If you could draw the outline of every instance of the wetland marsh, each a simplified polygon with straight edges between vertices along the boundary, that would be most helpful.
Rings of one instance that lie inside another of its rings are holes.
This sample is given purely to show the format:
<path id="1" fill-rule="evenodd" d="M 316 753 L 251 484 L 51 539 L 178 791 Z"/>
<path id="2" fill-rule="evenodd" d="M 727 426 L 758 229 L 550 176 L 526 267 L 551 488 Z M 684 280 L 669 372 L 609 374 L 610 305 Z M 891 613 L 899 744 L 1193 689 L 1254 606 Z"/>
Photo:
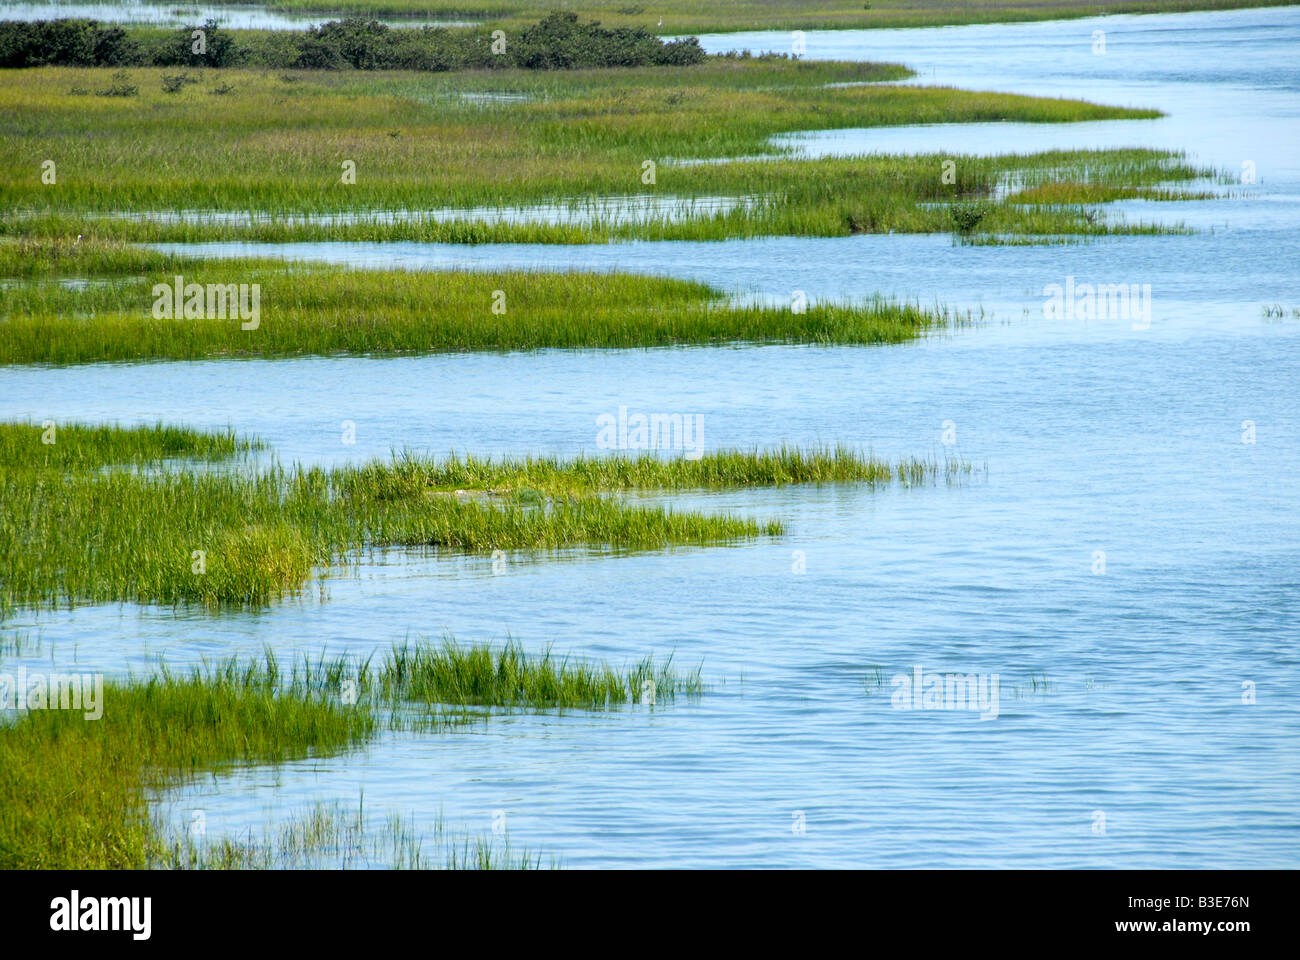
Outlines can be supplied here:
<path id="1" fill-rule="evenodd" d="M 731 58 L 680 68 L 454 74 L 216 72 L 169 95 L 156 68 L 132 68 L 135 97 L 95 97 L 96 71 L 57 67 L 0 72 L 0 330 L 0 432 L 5 500 L 0 537 L 0 672 L 103 674 L 103 719 L 49 709 L 0 718 L 0 858 L 6 866 L 1150 867 L 1296 865 L 1296 624 L 1300 238 L 1300 7 L 910 30 L 809 32 L 802 60 Z M 261 323 L 153 317 L 154 287 L 179 275 L 202 284 L 261 283 Z M 894 679 L 924 672 L 1002 677 L 999 712 L 896 710 Z M 703 423 L 702 451 L 605 449 L 600 425 L 626 410 Z M 1048 317 L 1044 291 L 1067 282 L 1150 285 L 1146 324 L 1103 313 Z M 646 195 L 732 203 L 671 215 L 511 218 L 505 211 Z M 788 49 L 789 33 L 701 37 L 706 51 Z M 46 799 L 77 794 L 80 767 L 97 771 L 74 816 Z"/>

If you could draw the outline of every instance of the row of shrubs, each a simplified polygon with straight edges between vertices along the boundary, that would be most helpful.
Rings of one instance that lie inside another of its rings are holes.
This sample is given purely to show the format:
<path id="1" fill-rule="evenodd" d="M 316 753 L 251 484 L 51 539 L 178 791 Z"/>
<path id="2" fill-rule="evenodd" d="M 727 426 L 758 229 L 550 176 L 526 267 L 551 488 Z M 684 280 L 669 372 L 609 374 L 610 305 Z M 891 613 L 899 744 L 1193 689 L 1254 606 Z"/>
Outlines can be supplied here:
<path id="1" fill-rule="evenodd" d="M 0 67 L 17 68 L 50 65 L 93 66 L 181 66 L 204 67 L 248 66 L 295 69 L 403 69 L 435 71 L 481 68 L 565 69 L 620 66 L 687 65 L 701 62 L 706 56 L 695 37 L 667 42 L 641 28 L 601 28 L 598 22 L 580 23 L 575 13 L 555 13 L 515 35 L 472 29 L 450 30 L 438 27 L 394 28 L 376 21 L 353 17 L 300 31 L 230 34 L 213 21 L 176 31 L 127 30 L 92 20 L 0 21 Z"/>

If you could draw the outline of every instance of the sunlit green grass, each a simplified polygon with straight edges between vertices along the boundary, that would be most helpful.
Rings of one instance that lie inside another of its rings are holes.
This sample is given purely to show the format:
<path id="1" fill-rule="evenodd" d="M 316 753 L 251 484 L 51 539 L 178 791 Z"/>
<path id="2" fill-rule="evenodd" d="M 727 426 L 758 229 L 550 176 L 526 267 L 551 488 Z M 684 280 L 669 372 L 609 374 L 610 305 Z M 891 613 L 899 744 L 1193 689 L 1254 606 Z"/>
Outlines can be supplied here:
<path id="1" fill-rule="evenodd" d="M 1124 232 L 1124 225 L 1087 219 L 1076 210 L 1003 203 L 998 188 L 1025 169 L 1049 172 L 1071 158 L 1091 166 L 1089 182 L 1133 190 L 1202 174 L 1166 151 L 1119 150 L 1015 157 L 922 156 L 803 160 L 769 141 L 783 132 L 924 123 L 998 121 L 1053 122 L 1156 117 L 1159 111 L 1110 107 L 1078 101 L 880 83 L 904 72 L 891 65 L 774 60 L 712 60 L 699 66 L 608 70 L 350 74 L 219 71 L 236 92 L 215 98 L 200 83 L 174 95 L 162 92 L 159 69 L 132 70 L 138 97 L 102 98 L 68 92 L 94 84 L 96 71 L 59 68 L 8 71 L 0 95 L 0 122 L 10 134 L 0 144 L 0 229 L 11 235 L 74 236 L 79 233 L 134 241 L 202 239 L 500 241 L 566 243 L 624 239 L 717 239 L 766 235 L 844 235 L 856 232 L 945 232 L 954 229 L 945 204 L 979 196 L 994 203 L 988 229 L 1033 234 Z M 682 218 L 655 213 L 630 222 L 513 223 L 477 214 L 445 222 L 420 211 L 559 202 L 644 194 L 679 201 L 723 196 L 743 203 L 731 211 Z M 291 214 L 359 214 L 359 222 L 293 222 Z M 243 222 L 212 222 L 193 211 L 247 212 L 259 218 Z M 42 183 L 42 162 L 55 162 L 56 183 Z M 355 183 L 342 183 L 345 164 L 355 164 Z M 103 220 L 109 212 L 145 218 Z"/>
<path id="2" fill-rule="evenodd" d="M 37 709 L 0 719 L 0 869 L 279 868 L 321 866 L 383 866 L 396 868 L 509 869 L 556 865 L 504 841 L 453 835 L 439 818 L 430 831 L 417 831 L 411 822 L 392 817 L 378 833 L 370 829 L 363 812 L 320 806 L 259 841 L 222 837 L 210 843 L 167 830 L 148 810 L 148 797 L 239 765 L 280 763 L 309 756 L 326 756 L 361 745 L 381 728 L 385 709 L 396 715 L 416 705 L 444 708 L 602 709 L 630 703 L 654 707 L 703 693 L 699 670 L 678 673 L 670 660 L 647 658 L 624 671 L 579 660 L 527 654 L 519 644 L 460 644 L 448 637 L 440 647 L 424 643 L 395 646 L 377 668 L 344 660 L 305 662 L 285 671 L 269 652 L 261 662 L 241 663 L 232 659 L 179 674 L 163 669 L 156 675 L 104 683 L 100 717 L 88 720 L 81 710 Z M 353 697 L 344 696 L 345 682 L 352 684 Z"/>
<path id="3" fill-rule="evenodd" d="M 958 321 L 944 310 L 876 299 L 858 303 L 812 303 L 797 311 L 790 306 L 730 302 L 723 292 L 691 281 L 624 274 L 584 273 L 353 270 L 341 267 L 238 260 L 216 261 L 145 252 L 109 241 L 0 241 L 0 277 L 15 277 L 0 304 L 0 363 L 77 363 L 132 360 L 565 348 L 647 347 L 686 344 L 757 343 L 871 344 L 905 342 Z M 201 284 L 258 284 L 260 317 L 254 330 L 229 313 L 225 319 L 157 319 L 153 312 L 155 283 L 171 287 L 176 276 Z"/>
<path id="4" fill-rule="evenodd" d="M 21 467 L 64 470 L 90 470 L 109 465 L 156 465 L 175 460 L 212 461 L 227 459 L 260 446 L 257 442 L 236 437 L 233 432 L 199 431 L 161 424 L 124 429 L 113 426 L 89 426 L 75 423 L 59 425 L 47 420 L 39 426 L 0 424 L 0 469 Z"/>
<path id="5" fill-rule="evenodd" d="M 338 808 L 319 807 L 258 842 L 226 836 L 209 843 L 165 829 L 148 808 L 149 797 L 240 765 L 276 764 L 311 756 L 324 756 L 360 746 L 380 728 L 386 691 L 372 690 L 369 665 L 319 661 L 284 671 L 269 653 L 262 662 L 244 664 L 231 660 L 178 675 L 163 669 L 158 675 L 104 683 L 101 717 L 88 721 L 81 711 L 39 709 L 0 719 L 0 869 L 255 869 L 357 865 L 417 869 L 512 869 L 555 865 L 503 841 L 454 835 L 440 819 L 430 831 L 416 831 L 410 822 L 394 817 L 378 832 L 369 829 L 360 809 L 348 817 Z M 523 679 L 555 675 L 544 657 L 520 663 Z M 523 691 L 528 705 L 544 707 L 541 682 L 531 681 Z M 361 694 L 350 703 L 341 694 L 343 679 L 355 681 Z M 567 689 L 577 668 L 564 668 L 557 676 Z M 458 648 L 466 658 L 478 657 L 487 646 Z M 386 678 L 392 673 L 395 653 L 379 672 Z"/>
<path id="6" fill-rule="evenodd" d="M 487 645 L 465 646 L 447 638 L 441 645 L 407 644 L 394 649 L 376 676 L 383 697 L 450 706 L 523 707 L 535 709 L 598 709 L 628 703 L 651 705 L 673 702 L 678 695 L 697 696 L 704 690 L 698 669 L 684 676 L 673 669 L 670 656 L 658 664 L 649 657 L 621 672 L 606 664 L 596 665 L 568 659 L 556 659 L 549 650 L 539 656 L 529 656 L 518 643 L 509 642 L 495 649 Z"/>
<path id="7" fill-rule="evenodd" d="M 30 710 L 14 721 L 0 720 L 0 869 L 106 869 L 145 868 L 166 858 L 167 848 L 151 823 L 146 802 L 147 791 L 189 781 L 198 775 L 240 764 L 281 762 L 314 754 L 331 754 L 362 743 L 374 729 L 376 719 L 368 709 L 340 704 L 339 699 L 308 688 L 301 677 L 283 676 L 270 659 L 265 665 L 239 666 L 232 662 L 211 670 L 104 684 L 104 716 L 89 721 L 77 710 Z"/>
<path id="8" fill-rule="evenodd" d="M 638 455 L 563 459 L 557 457 L 487 458 L 452 455 L 437 462 L 403 455 L 389 463 L 367 465 L 349 473 L 344 483 L 364 486 L 373 496 L 405 498 L 423 493 L 459 490 L 502 494 L 531 489 L 582 493 L 628 490 L 669 490 L 840 483 L 925 483 L 937 477 L 950 478 L 965 470 L 964 465 L 915 458 L 893 461 L 862 454 L 846 447 L 805 449 L 783 446 L 768 450 L 704 452 L 698 459 L 667 459 L 647 453 Z"/>
<path id="9" fill-rule="evenodd" d="M 392 462 L 329 469 L 242 465 L 198 471 L 165 462 L 148 471 L 110 468 L 159 452 L 158 427 L 147 438 L 104 439 L 104 432 L 55 424 L 55 443 L 75 448 L 51 457 L 41 424 L 0 424 L 0 449 L 8 454 L 0 478 L 0 610 L 17 606 L 126 601 L 146 603 L 262 604 L 300 589 L 317 570 L 342 561 L 361 548 L 392 546 L 427 547 L 482 554 L 498 550 L 549 551 L 572 548 L 650 550 L 682 545 L 723 544 L 784 533 L 781 521 L 624 503 L 609 493 L 835 482 L 922 483 L 969 473 L 970 465 L 917 460 L 889 462 L 842 448 L 830 450 L 723 451 L 692 459 L 659 460 L 649 455 L 604 458 L 483 460 L 472 458 L 424 459 L 404 454 Z M 190 438 L 167 449 L 204 450 L 203 442 Z"/>
<path id="10" fill-rule="evenodd" d="M 376 546 L 434 547 L 476 553 L 504 550 L 546 551 L 578 547 L 636 550 L 721 543 L 782 532 L 780 522 L 631 505 L 599 497 L 558 498 L 548 502 L 490 502 L 446 496 L 380 499 L 350 480 L 347 472 L 273 470 L 255 475 L 217 473 L 141 475 L 119 471 L 100 476 L 8 472 L 4 475 L 5 523 L 0 533 L 0 604 L 130 601 L 149 603 L 261 604 L 301 588 L 316 568 L 341 560 L 358 548 Z"/>

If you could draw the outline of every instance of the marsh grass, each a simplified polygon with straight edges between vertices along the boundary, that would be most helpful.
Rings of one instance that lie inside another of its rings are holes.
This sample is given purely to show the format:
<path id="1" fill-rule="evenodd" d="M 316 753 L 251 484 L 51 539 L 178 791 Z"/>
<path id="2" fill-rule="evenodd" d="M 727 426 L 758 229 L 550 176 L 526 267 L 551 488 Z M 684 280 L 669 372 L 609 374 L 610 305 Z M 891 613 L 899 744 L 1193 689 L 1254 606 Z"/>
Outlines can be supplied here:
<path id="1" fill-rule="evenodd" d="M 39 423 L 0 423 L 0 468 L 29 468 L 85 471 L 113 465 L 157 465 L 176 460 L 209 461 L 225 460 L 261 447 L 260 441 L 237 438 L 232 431 L 199 431 L 161 424 L 124 428 L 106 425 L 92 426 L 70 423 L 60 425 L 52 421 Z"/>
<path id="2" fill-rule="evenodd" d="M 228 837 L 209 843 L 177 835 L 149 812 L 149 802 L 169 791 L 238 765 L 283 763 L 301 758 L 331 755 L 361 745 L 381 728 L 383 711 L 391 707 L 394 729 L 408 728 L 401 718 L 413 703 L 450 709 L 462 725 L 474 719 L 465 707 L 553 710 L 600 709 L 631 702 L 658 706 L 703 693 L 699 670 L 684 674 L 673 669 L 670 656 L 658 664 L 650 657 L 623 671 L 579 661 L 525 653 L 519 643 L 462 645 L 447 637 L 440 648 L 426 643 L 394 647 L 379 667 L 347 658 L 306 657 L 286 671 L 269 650 L 261 661 L 226 660 L 177 673 L 161 665 L 155 675 L 105 683 L 100 718 L 88 721 L 80 710 L 32 710 L 0 719 L 0 869 L 279 868 L 378 866 L 393 868 L 512 869 L 546 866 L 542 857 L 493 838 L 452 835 L 440 817 L 428 831 L 396 816 L 375 833 L 360 806 L 352 816 L 323 805 L 259 840 Z M 358 695 L 351 703 L 341 694 L 346 680 L 355 682 Z"/>
<path id="3" fill-rule="evenodd" d="M 162 450 L 166 428 L 106 428 L 144 438 L 108 438 L 100 431 L 55 424 L 66 450 L 52 463 L 46 446 L 24 435 L 43 433 L 38 424 L 6 424 L 0 438 L 9 456 L 0 475 L 4 503 L 0 521 L 0 608 L 120 601 L 169 604 L 260 605 L 301 589 L 314 572 L 362 549 L 387 546 L 432 547 L 473 554 L 502 550 L 552 551 L 576 547 L 639 550 L 726 544 L 785 532 L 780 521 L 625 503 L 610 495 L 620 492 L 848 482 L 917 484 L 969 474 L 970 464 L 909 459 L 893 463 L 846 449 L 720 451 L 695 461 L 646 455 L 593 458 L 431 459 L 402 454 L 393 461 L 330 469 L 269 467 L 194 470 L 168 463 L 148 472 L 100 466 L 114 458 Z M 184 430 L 182 449 L 205 449 L 203 442 Z M 221 450 L 238 449 L 242 441 L 219 433 Z M 78 452 L 76 438 L 96 438 Z"/>
<path id="4" fill-rule="evenodd" d="M 4 475 L 5 521 L 0 537 L 1 600 L 7 605 L 124 601 L 148 603 L 262 604 L 300 589 L 315 569 L 360 548 L 378 546 L 431 546 L 469 552 L 501 550 L 556 550 L 579 545 L 631 550 L 725 543 L 783 532 L 779 522 L 630 505 L 599 497 L 557 498 L 543 505 L 470 501 L 449 497 L 380 498 L 342 472 L 272 470 L 258 475 L 211 473 L 196 476 L 173 471 L 147 476 L 121 472 L 92 475 L 29 471 Z"/>
<path id="5" fill-rule="evenodd" d="M 0 556 L 5 602 L 12 604 L 107 600 L 259 603 L 299 587 L 316 563 L 368 545 L 429 544 L 467 550 L 585 544 L 656 548 L 677 543 L 710 543 L 782 532 L 779 523 L 630 506 L 609 498 L 610 492 L 830 482 L 917 482 L 938 477 L 940 465 L 916 461 L 895 465 L 843 449 L 722 452 L 694 461 L 661 461 L 651 456 L 565 461 L 552 458 L 423 460 L 405 455 L 389 466 L 191 473 L 168 465 L 174 458 L 235 458 L 252 446 L 227 433 L 205 435 L 169 427 L 103 428 L 55 424 L 56 454 L 30 438 L 46 429 L 36 423 L 0 427 L 4 491 Z M 226 662 L 105 684 L 102 718 L 88 721 L 80 711 L 34 710 L 0 724 L 0 868 L 259 867 L 309 864 L 320 857 L 408 866 L 491 867 L 541 866 L 542 858 L 482 839 L 448 838 L 436 829 L 431 853 L 411 828 L 393 824 L 368 842 L 365 826 L 320 813 L 261 843 L 228 838 L 210 847 L 167 836 L 148 814 L 148 796 L 237 764 L 274 763 L 346 750 L 373 736 L 386 710 L 393 729 L 442 729 L 473 720 L 475 710 L 604 709 L 627 704 L 662 705 L 703 692 L 699 669 L 684 673 L 650 656 L 626 668 L 525 652 L 518 643 L 462 645 L 447 637 L 441 646 L 419 643 L 395 647 L 382 663 L 305 658 L 285 671 L 269 651 L 261 663 Z M 191 549 L 196 542 L 208 546 L 206 571 L 195 573 Z M 359 696 L 346 702 L 341 693 L 346 680 L 355 680 Z M 433 727 L 412 720 L 412 713 L 437 717 Z M 134 469 L 163 461 L 156 473 Z"/>
<path id="6" fill-rule="evenodd" d="M 1281 5 L 1291 0 L 1056 0 L 1050 4 L 1028 0 L 869 0 L 733 0 L 727 3 L 702 4 L 681 0 L 657 0 L 652 4 L 629 0 L 584 0 L 580 9 L 608 26 L 644 27 L 660 34 L 708 33 L 734 31 L 916 27 L 1088 17 L 1110 14 L 1161 13 Z M 547 14 L 556 5 L 548 0 L 331 0 L 328 8 L 356 15 L 416 15 L 447 19 L 466 19 L 516 28 Z M 268 8 L 316 13 L 322 7 L 322 0 L 268 0 Z"/>
<path id="7" fill-rule="evenodd" d="M 383 696 L 409 701 L 456 706 L 539 709 L 603 709 L 622 704 L 654 705 L 673 702 L 678 696 L 697 697 L 704 691 L 699 669 L 684 675 L 673 670 L 671 655 L 658 664 L 650 657 L 621 672 L 609 666 L 553 657 L 549 649 L 540 656 L 529 656 L 518 643 L 510 641 L 495 649 L 487 645 L 466 646 L 446 637 L 440 646 L 425 643 L 395 647 L 378 674 L 377 683 Z"/>
<path id="8" fill-rule="evenodd" d="M 33 710 L 0 719 L 0 869 L 281 868 L 319 866 L 381 866 L 393 868 L 510 869 L 545 866 L 541 856 L 513 849 L 508 841 L 453 835 L 439 818 L 429 831 L 417 831 L 411 823 L 394 817 L 376 834 L 359 809 L 346 819 L 339 808 L 318 808 L 258 842 L 227 837 L 209 844 L 173 834 L 149 810 L 150 801 L 167 791 L 239 765 L 281 763 L 312 756 L 324 756 L 360 746 L 381 727 L 381 692 L 374 688 L 369 661 L 307 659 L 286 672 L 268 651 L 263 660 L 244 663 L 231 659 L 177 674 L 161 666 L 156 675 L 109 682 L 104 685 L 102 718 L 87 721 L 81 711 Z M 355 679 L 362 694 L 350 705 L 339 694 L 343 679 Z M 523 691 L 530 703 L 545 707 L 536 685 Z M 521 668 L 523 676 L 538 676 L 542 668 L 530 661 Z M 391 658 L 377 675 L 386 678 L 394 672 Z M 482 648 L 465 647 L 464 656 L 476 656 Z"/>
<path id="9" fill-rule="evenodd" d="M 517 644 L 461 646 L 448 639 L 440 649 L 426 645 L 397 648 L 378 671 L 341 661 L 305 661 L 287 676 L 269 654 L 264 664 L 241 666 L 233 660 L 180 677 L 172 674 L 108 685 L 103 721 L 88 723 L 79 714 L 37 710 L 0 729 L 0 864 L 9 867 L 269 867 L 341 862 L 416 867 L 486 868 L 542 866 L 542 858 L 479 838 L 448 839 L 435 828 L 432 855 L 424 850 L 422 835 L 396 823 L 368 841 L 364 825 L 319 812 L 262 843 L 225 839 L 211 847 L 165 838 L 147 816 L 145 794 L 236 763 L 275 762 L 349 747 L 373 732 L 380 707 L 401 703 L 456 708 L 600 709 L 629 702 L 664 704 L 702 691 L 699 670 L 683 675 L 648 658 L 626 670 L 526 654 Z M 7 424 L 0 431 L 8 493 L 29 486 L 51 498 L 6 497 L 5 561 L 20 560 L 23 546 L 40 541 L 39 562 L 54 565 L 52 584 L 73 569 L 97 569 L 112 590 L 167 583 L 189 557 L 165 571 L 151 570 L 163 529 L 173 538 L 197 512 L 232 509 L 219 498 L 235 494 L 230 524 L 240 538 L 216 553 L 250 583 L 246 570 L 274 565 L 282 540 L 248 523 L 247 508 L 259 501 L 248 475 L 143 475 L 123 468 L 181 457 L 228 458 L 251 446 L 226 433 L 213 436 L 161 426 L 126 429 L 55 425 L 53 451 L 39 443 L 40 424 Z M 519 537 L 517 501 L 538 516 L 546 503 L 570 504 L 603 535 L 642 523 L 663 523 L 662 514 L 629 510 L 607 500 L 556 500 L 573 492 L 811 482 L 919 480 L 929 474 L 925 465 L 894 465 L 840 451 L 783 449 L 767 453 L 723 453 L 677 466 L 648 457 L 571 462 L 540 458 L 500 461 L 454 458 L 442 464 L 405 457 L 390 472 L 375 466 L 337 472 L 273 472 L 274 509 L 331 493 L 372 532 L 397 505 L 450 504 L 459 521 L 444 528 L 442 542 L 477 543 L 469 518 L 490 515 L 500 507 L 449 499 L 442 488 L 462 484 L 490 485 L 487 496 L 507 499 L 505 529 Z M 34 531 L 18 529 L 20 516 L 49 516 L 51 502 L 85 510 L 83 530 L 65 513 Z M 355 676 L 365 695 L 350 709 L 335 697 L 342 679 Z M 95 505 L 50 489 L 60 481 L 83 493 L 107 492 Z M 698 535 L 689 518 L 673 531 Z M 174 482 L 185 496 L 159 497 Z M 575 529 L 589 537 L 593 528 L 577 521 Z M 507 542 L 491 535 L 482 544 Z M 15 561 L 4 568 L 22 574 Z"/>
<path id="10" fill-rule="evenodd" d="M 1221 194 L 1200 190 L 1176 189 L 1156 186 L 1118 185 L 1092 183 L 1058 182 L 1031 187 L 1017 192 L 1007 198 L 1008 203 L 1015 204 L 1062 205 L 1099 204 L 1132 199 L 1167 202 L 1214 199 L 1219 198 Z"/>
<path id="11" fill-rule="evenodd" d="M 509 457 L 497 459 L 453 454 L 436 462 L 401 454 L 392 462 L 366 465 L 347 475 L 346 483 L 363 485 L 375 497 L 407 498 L 426 492 L 469 490 L 502 493 L 534 489 L 580 494 L 609 491 L 707 489 L 828 483 L 917 484 L 970 473 L 968 463 L 915 458 L 889 461 L 842 446 L 805 449 L 786 445 L 767 450 L 723 451 L 702 454 L 698 459 L 668 459 L 651 454 L 563 459 L 556 457 Z"/>
<path id="12" fill-rule="evenodd" d="M 904 342 L 967 320 L 944 309 L 878 299 L 855 303 L 813 302 L 801 313 L 784 306 L 728 301 L 722 291 L 691 281 L 613 273 L 577 273 L 367 270 L 255 260 L 209 260 L 134 249 L 118 241 L 29 239 L 0 242 L 0 274 L 17 277 L 0 304 L 0 362 L 65 364 L 132 360 L 499 350 L 550 348 L 619 348 L 744 342 L 757 343 L 869 344 Z M 153 314 L 155 284 L 171 287 L 177 275 L 201 284 L 258 284 L 261 315 L 256 329 L 244 330 L 240 319 L 157 319 Z M 493 312 L 496 290 L 504 294 L 505 313 Z M 109 282 L 62 282 L 68 276 Z"/>
<path id="13" fill-rule="evenodd" d="M 271 215 L 271 221 L 94 220 L 94 233 L 126 240 L 418 240 L 448 242 L 596 242 L 613 239 L 712 239 L 767 235 L 840 236 L 855 232 L 946 232 L 952 223 L 933 203 L 992 196 L 1007 173 L 1045 160 L 956 156 L 956 183 L 942 183 L 943 156 L 796 159 L 770 138 L 791 131 L 923 123 L 997 121 L 1054 122 L 1155 117 L 1158 112 L 1043 98 L 880 83 L 906 72 L 893 65 L 775 60 L 715 59 L 697 66 L 564 71 L 472 71 L 452 74 L 366 73 L 362 76 L 305 72 L 297 83 L 254 71 L 222 71 L 235 92 L 215 98 L 192 86 L 166 94 L 159 71 L 139 69 L 140 95 L 88 102 L 67 92 L 69 85 L 95 83 L 96 71 L 61 68 L 10 71 L 0 92 L 0 122 L 12 134 L 0 143 L 0 208 L 11 211 L 0 226 L 11 235 L 84 234 L 90 214 L 228 211 Z M 615 197 L 644 192 L 643 163 L 658 164 L 652 193 L 683 198 L 762 198 L 744 208 L 684 218 L 654 217 L 631 223 L 554 224 L 385 217 L 405 211 L 570 202 L 575 197 Z M 1138 187 L 1150 168 L 1173 165 L 1165 179 L 1178 180 L 1177 155 L 1159 151 L 1076 151 L 1074 164 L 1088 166 L 1094 179 L 1116 188 Z M 997 202 L 998 228 L 1027 234 L 1120 231 L 1123 225 L 1092 225 L 1066 210 Z M 31 156 L 58 157 L 64 173 L 52 188 L 32 172 Z M 369 212 L 374 221 L 304 222 L 289 215 Z M 339 183 L 342 159 L 356 163 L 356 184 Z"/>
<path id="14" fill-rule="evenodd" d="M 334 753 L 363 743 L 376 724 L 369 710 L 342 705 L 293 674 L 285 676 L 270 658 L 266 663 L 241 666 L 233 662 L 179 676 L 165 671 L 152 678 L 105 683 L 102 718 L 88 722 L 80 711 L 31 710 L 12 722 L 0 722 L 0 867 L 7 869 L 117 869 L 146 867 L 167 852 L 148 817 L 146 791 L 190 781 L 196 776 L 238 764 L 282 762 L 311 755 Z"/>

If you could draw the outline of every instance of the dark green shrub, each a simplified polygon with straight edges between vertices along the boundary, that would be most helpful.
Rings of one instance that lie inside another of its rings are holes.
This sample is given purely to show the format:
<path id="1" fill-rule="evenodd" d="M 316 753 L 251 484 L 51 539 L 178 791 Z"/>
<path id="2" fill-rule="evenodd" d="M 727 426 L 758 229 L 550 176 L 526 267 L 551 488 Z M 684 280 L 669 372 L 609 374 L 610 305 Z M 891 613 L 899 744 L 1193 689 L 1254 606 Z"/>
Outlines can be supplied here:
<path id="1" fill-rule="evenodd" d="M 188 26 L 170 35 L 155 52 L 155 65 L 170 66 L 215 67 L 233 66 L 241 60 L 243 52 L 231 36 L 220 28 L 215 20 L 208 19 L 201 27 Z M 204 52 L 196 52 L 196 47 Z"/>
<path id="2" fill-rule="evenodd" d="M 310 30 L 324 43 L 333 47 L 344 61 L 356 69 L 370 70 L 386 68 L 390 59 L 390 40 L 391 28 L 377 21 L 367 21 L 355 16 L 341 20 L 329 22 Z"/>
<path id="3" fill-rule="evenodd" d="M 298 38 L 295 57 L 289 66 L 300 69 L 335 70 L 342 69 L 346 64 L 337 47 L 324 39 L 314 30 Z"/>
<path id="4" fill-rule="evenodd" d="M 695 36 L 665 43 L 655 52 L 654 63 L 660 65 L 684 66 L 697 64 L 704 61 L 706 54 Z"/>
<path id="5" fill-rule="evenodd" d="M 701 62 L 705 55 L 696 38 L 665 43 L 642 28 L 602 29 L 597 21 L 580 24 L 576 13 L 556 12 L 524 30 L 517 40 L 506 48 L 515 65 L 528 69 L 561 69 L 668 64 L 684 65 Z"/>
<path id="6" fill-rule="evenodd" d="M 582 24 L 575 13 L 554 13 L 507 39 L 504 54 L 493 54 L 491 34 L 487 30 L 467 31 L 430 27 L 395 29 L 377 21 L 353 16 L 304 31 L 246 35 L 239 43 L 214 20 L 172 32 L 146 31 L 139 40 L 118 26 L 103 26 L 94 21 L 70 19 L 30 22 L 0 21 L 0 67 L 27 67 L 47 65 L 105 66 L 142 65 L 219 68 L 244 63 L 270 68 L 446 71 L 473 68 L 561 69 L 658 65 L 684 66 L 701 62 L 706 56 L 695 37 L 666 43 L 644 29 L 602 28 L 597 21 Z"/>
<path id="7" fill-rule="evenodd" d="M 954 224 L 960 233 L 965 234 L 969 233 L 975 229 L 987 214 L 988 209 L 985 204 L 978 202 L 971 203 L 955 203 L 950 209 L 950 214 Z"/>
<path id="8" fill-rule="evenodd" d="M 92 40 L 94 64 L 98 66 L 121 66 L 140 62 L 140 46 L 121 27 L 95 25 Z"/>
<path id="9" fill-rule="evenodd" d="M 92 66 L 118 66 L 138 61 L 139 47 L 122 28 L 111 26 L 103 26 L 92 20 L 66 18 L 57 20 L 32 22 L 0 21 L 0 67 L 18 68 L 48 65 Z"/>
<path id="10" fill-rule="evenodd" d="M 96 96 L 111 97 L 129 97 L 138 95 L 138 86 L 129 82 L 130 78 L 126 71 L 116 71 L 112 76 L 113 83 L 109 87 L 95 91 Z"/>

